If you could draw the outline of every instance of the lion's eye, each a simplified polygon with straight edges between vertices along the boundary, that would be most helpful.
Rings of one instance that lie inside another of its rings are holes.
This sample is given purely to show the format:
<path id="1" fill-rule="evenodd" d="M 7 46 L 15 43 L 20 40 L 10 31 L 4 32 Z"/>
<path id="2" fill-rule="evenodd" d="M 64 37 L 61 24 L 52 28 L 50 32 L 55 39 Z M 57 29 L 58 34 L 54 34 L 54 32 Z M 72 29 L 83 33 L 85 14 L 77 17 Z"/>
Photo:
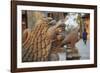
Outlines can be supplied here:
<path id="1" fill-rule="evenodd" d="M 62 32 L 63 31 L 62 28 L 58 28 L 58 32 Z"/>
<path id="2" fill-rule="evenodd" d="M 59 32 L 62 32 L 62 29 L 59 29 Z"/>

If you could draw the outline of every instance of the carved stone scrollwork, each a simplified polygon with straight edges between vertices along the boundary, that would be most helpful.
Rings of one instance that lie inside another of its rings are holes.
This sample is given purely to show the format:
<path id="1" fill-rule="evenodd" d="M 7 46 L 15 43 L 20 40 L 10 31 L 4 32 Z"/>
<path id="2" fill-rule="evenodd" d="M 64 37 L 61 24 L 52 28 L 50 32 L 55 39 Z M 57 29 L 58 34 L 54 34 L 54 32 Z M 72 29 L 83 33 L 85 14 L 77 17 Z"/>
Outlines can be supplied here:
<path id="1" fill-rule="evenodd" d="M 66 32 L 65 27 L 66 27 L 63 20 L 59 20 L 57 23 L 54 19 L 53 21 L 52 18 L 44 18 L 42 19 L 37 21 L 33 29 L 32 30 L 32 31 L 28 29 L 24 30 L 23 35 L 22 52 L 23 50 L 22 55 L 22 61 L 25 62 L 41 61 L 55 61 L 59 60 L 59 57 L 57 53 L 62 52 L 64 52 L 65 51 L 64 46 L 65 45 L 67 45 L 67 41 L 68 43 L 69 41 L 72 48 L 70 48 L 72 52 L 73 58 L 73 60 L 76 53 L 76 55 L 78 54 L 78 50 L 77 49 L 73 49 L 75 48 L 74 43 L 75 45 L 77 38 L 76 40 L 77 34 L 73 33 L 76 32 L 77 32 L 77 30 L 73 32 L 69 33 L 71 34 L 66 34 Z M 66 52 L 67 52 L 67 54 L 69 49 L 65 48 L 67 49 Z M 72 36 L 73 38 L 70 37 Z M 79 59 L 78 57 L 77 59 Z M 79 55 L 78 56 L 79 58 Z"/>

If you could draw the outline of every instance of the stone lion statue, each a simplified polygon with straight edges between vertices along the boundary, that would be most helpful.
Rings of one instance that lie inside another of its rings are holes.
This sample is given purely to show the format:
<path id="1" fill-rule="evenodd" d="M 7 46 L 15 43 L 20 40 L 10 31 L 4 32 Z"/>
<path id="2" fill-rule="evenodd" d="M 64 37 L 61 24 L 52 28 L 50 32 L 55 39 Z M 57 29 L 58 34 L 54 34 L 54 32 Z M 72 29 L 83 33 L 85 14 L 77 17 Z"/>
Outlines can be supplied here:
<path id="1" fill-rule="evenodd" d="M 38 20 L 38 21 L 33 28 L 31 32 L 29 29 L 24 30 L 23 35 L 23 44 L 22 48 L 23 46 L 22 53 L 22 60 L 23 62 L 32 61 L 46 61 L 50 60 L 50 55 L 52 48 L 56 47 L 57 49 L 57 44 L 55 45 L 52 43 L 59 41 L 61 41 L 64 37 L 59 34 L 60 33 L 62 32 L 64 24 L 60 21 L 57 23 L 53 20 L 52 22 L 50 18 L 43 18 L 45 19 Z M 58 38 L 59 40 L 56 39 Z"/>
<path id="2" fill-rule="evenodd" d="M 64 51 L 63 44 L 64 43 L 65 45 L 66 41 L 67 41 L 65 35 L 66 37 L 65 25 L 63 20 L 60 20 L 57 22 L 51 18 L 47 17 L 49 18 L 45 18 L 38 20 L 32 30 L 28 29 L 24 30 L 22 38 L 22 61 L 25 62 L 44 61 L 59 60 L 59 58 L 57 54 L 57 52 L 62 52 Z"/>

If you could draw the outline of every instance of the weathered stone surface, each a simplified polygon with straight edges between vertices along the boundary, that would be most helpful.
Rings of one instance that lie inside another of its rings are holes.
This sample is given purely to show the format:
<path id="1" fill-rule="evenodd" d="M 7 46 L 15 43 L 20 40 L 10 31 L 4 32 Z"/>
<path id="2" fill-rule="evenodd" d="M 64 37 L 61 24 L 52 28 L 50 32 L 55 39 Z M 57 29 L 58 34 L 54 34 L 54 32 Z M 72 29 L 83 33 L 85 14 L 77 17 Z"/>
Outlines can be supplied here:
<path id="1" fill-rule="evenodd" d="M 39 19 L 33 28 L 32 31 L 29 32 L 26 28 L 25 32 L 26 30 L 28 31 L 23 34 L 24 39 L 23 40 L 22 52 L 23 50 L 22 55 L 23 56 L 22 59 L 23 62 L 38 61 L 49 61 L 47 60 L 54 61 L 59 60 L 59 58 L 58 53 L 63 52 L 65 52 L 63 45 L 62 47 L 63 43 L 63 39 L 65 43 L 66 42 L 72 41 L 71 42 L 71 47 L 73 48 L 74 45 L 72 44 L 75 44 L 76 40 L 74 40 L 77 36 L 74 32 L 70 34 L 67 38 L 66 40 L 66 38 L 65 31 L 64 26 L 65 28 L 63 21 L 58 21 L 55 25 L 53 24 L 54 25 L 49 24 L 51 25 L 47 24 L 51 21 L 47 22 L 49 21 L 42 19 L 40 21 Z M 76 56 L 78 55 L 78 51 L 75 49 L 71 49 L 72 51 L 72 55 L 73 53 L 75 57 Z M 27 38 L 26 36 L 27 34 Z M 73 35 L 73 39 L 72 37 Z"/>

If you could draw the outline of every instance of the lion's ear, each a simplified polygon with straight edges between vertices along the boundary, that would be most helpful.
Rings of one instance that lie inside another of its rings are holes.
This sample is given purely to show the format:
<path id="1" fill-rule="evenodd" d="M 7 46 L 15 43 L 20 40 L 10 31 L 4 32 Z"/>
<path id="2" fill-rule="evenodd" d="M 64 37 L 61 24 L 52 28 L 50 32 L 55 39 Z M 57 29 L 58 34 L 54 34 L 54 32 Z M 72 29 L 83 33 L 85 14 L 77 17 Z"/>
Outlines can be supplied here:
<path id="1" fill-rule="evenodd" d="M 56 20 L 53 20 L 48 23 L 50 25 L 56 25 L 57 21 L 56 23 Z"/>
<path id="2" fill-rule="evenodd" d="M 43 21 L 49 22 L 53 20 L 51 17 L 43 17 L 43 19 L 42 17 Z"/>

